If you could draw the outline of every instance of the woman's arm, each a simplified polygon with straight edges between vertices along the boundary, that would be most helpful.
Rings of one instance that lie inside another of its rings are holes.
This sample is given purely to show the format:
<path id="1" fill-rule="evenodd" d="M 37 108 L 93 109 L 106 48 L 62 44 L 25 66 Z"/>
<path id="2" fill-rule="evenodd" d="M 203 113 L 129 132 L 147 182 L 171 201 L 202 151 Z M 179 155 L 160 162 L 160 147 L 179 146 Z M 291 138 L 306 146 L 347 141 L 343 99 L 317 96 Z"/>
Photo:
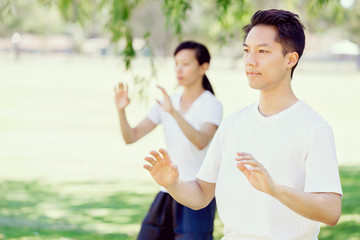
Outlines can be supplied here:
<path id="1" fill-rule="evenodd" d="M 164 110 L 168 112 L 172 115 L 187 138 L 200 150 L 206 147 L 210 141 L 213 137 L 218 127 L 217 125 L 210 123 L 204 123 L 199 130 L 195 129 L 176 109 L 172 106 L 170 98 L 166 91 L 161 87 L 158 86 L 162 92 L 164 96 L 164 102 L 162 103 L 158 102 Z"/>
<path id="2" fill-rule="evenodd" d="M 126 144 L 130 144 L 137 141 L 139 139 L 154 129 L 157 126 L 150 119 L 146 118 L 141 121 L 135 128 L 132 128 L 128 122 L 125 111 L 125 108 L 129 105 L 130 101 L 128 97 L 128 87 L 122 83 L 119 83 L 118 87 L 115 87 L 115 101 L 118 112 L 120 122 L 120 126 L 123 138 Z"/>
<path id="3" fill-rule="evenodd" d="M 178 111 L 174 110 L 171 114 L 174 118 L 185 135 L 197 148 L 201 150 L 201 149 L 205 148 L 213 137 L 218 127 L 217 125 L 210 123 L 206 123 L 202 124 L 200 130 L 197 130 L 190 124 L 184 118 Z"/>
<path id="4" fill-rule="evenodd" d="M 123 138 L 126 144 L 130 144 L 135 142 L 153 130 L 157 125 L 153 123 L 150 119 L 146 118 L 145 118 L 134 128 L 131 127 L 128 122 L 126 116 L 125 109 L 121 109 L 123 110 L 118 110 L 119 118 L 120 122 L 120 126 Z"/>

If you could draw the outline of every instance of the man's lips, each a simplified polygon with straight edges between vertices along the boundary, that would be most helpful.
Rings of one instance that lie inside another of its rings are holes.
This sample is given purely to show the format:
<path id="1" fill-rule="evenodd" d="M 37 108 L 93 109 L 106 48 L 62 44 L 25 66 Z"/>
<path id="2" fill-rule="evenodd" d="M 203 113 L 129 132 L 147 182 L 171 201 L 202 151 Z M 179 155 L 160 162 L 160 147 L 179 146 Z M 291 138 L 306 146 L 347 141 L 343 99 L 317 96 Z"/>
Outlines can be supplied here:
<path id="1" fill-rule="evenodd" d="M 261 75 L 261 73 L 252 71 L 248 71 L 245 73 L 249 76 L 257 76 Z"/>

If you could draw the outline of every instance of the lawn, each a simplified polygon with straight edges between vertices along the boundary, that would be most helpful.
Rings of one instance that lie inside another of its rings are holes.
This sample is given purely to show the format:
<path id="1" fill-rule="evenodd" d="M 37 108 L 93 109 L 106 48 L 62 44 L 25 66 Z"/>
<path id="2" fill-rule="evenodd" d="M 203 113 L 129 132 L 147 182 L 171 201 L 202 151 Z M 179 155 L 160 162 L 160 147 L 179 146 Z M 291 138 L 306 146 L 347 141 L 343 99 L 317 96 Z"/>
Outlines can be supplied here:
<path id="1" fill-rule="evenodd" d="M 118 59 L 110 58 L 67 56 L 24 56 L 16 63 L 10 55 L 0 55 L 0 239 L 26 240 L 105 239 L 135 239 L 142 219 L 157 191 L 157 187 L 142 166 L 144 157 L 150 150 L 165 146 L 161 127 L 134 145 L 125 145 L 121 139 L 113 99 L 113 87 L 116 82 L 123 81 L 130 83 L 130 91 L 135 88 L 131 85 L 132 74 L 125 74 Z M 344 194 L 342 218 L 335 227 L 322 227 L 319 239 L 360 239 L 360 157 L 357 149 L 360 136 L 360 94 L 360 73 L 355 71 L 355 64 L 347 62 L 325 62 L 303 61 L 295 74 L 293 86 L 298 97 L 311 105 L 328 120 L 334 130 Z M 240 63 L 233 64 L 230 59 L 215 58 L 208 75 L 213 84 L 217 97 L 224 104 L 224 116 L 257 100 L 257 92 L 249 89 Z M 175 81 L 172 59 L 157 59 L 158 79 L 148 88 L 149 104 L 140 104 L 133 100 L 128 110 L 129 121 L 133 124 L 142 119 L 146 111 L 156 98 L 161 97 L 154 84 L 160 84 L 170 92 L 174 91 Z M 146 61 L 140 60 L 135 65 L 136 74 L 144 74 L 148 72 Z M 217 240 L 221 238 L 222 224 L 217 218 L 215 235 Z"/>

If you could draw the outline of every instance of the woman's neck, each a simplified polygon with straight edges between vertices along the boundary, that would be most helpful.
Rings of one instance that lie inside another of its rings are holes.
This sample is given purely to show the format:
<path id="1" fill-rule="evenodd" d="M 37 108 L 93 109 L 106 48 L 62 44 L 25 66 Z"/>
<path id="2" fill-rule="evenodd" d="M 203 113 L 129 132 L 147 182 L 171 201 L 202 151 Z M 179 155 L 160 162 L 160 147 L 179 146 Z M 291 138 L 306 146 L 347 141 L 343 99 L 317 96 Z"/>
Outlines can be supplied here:
<path id="1" fill-rule="evenodd" d="M 184 89 L 181 101 L 186 102 L 192 102 L 196 100 L 205 90 L 202 85 L 184 86 Z"/>

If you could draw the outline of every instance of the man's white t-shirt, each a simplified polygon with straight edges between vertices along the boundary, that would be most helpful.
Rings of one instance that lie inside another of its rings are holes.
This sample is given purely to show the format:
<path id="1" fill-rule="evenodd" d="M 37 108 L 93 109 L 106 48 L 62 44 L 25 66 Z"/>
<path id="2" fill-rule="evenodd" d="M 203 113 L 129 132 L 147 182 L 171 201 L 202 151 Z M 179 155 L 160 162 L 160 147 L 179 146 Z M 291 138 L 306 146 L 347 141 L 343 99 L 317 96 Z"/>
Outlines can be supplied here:
<path id="1" fill-rule="evenodd" d="M 148 113 L 147 116 L 153 123 L 158 124 L 162 123 L 168 152 L 172 160 L 178 167 L 181 179 L 186 180 L 193 180 L 196 178 L 196 174 L 201 167 L 209 145 L 200 150 L 193 144 L 189 140 L 182 131 L 175 119 L 168 112 L 164 111 L 159 104 L 155 104 Z M 211 123 L 218 126 L 222 119 L 222 105 L 210 91 L 204 91 L 192 104 L 190 108 L 186 113 L 182 115 L 186 121 L 192 125 L 196 130 L 200 130 L 201 126 L 205 123 Z M 180 101 L 183 93 L 177 93 L 170 97 L 173 107 L 180 112 Z M 167 191 L 163 188 L 161 188 L 162 191 Z"/>
<path id="2" fill-rule="evenodd" d="M 342 194 L 338 170 L 333 133 L 328 123 L 310 107 L 302 101 L 298 101 L 289 108 L 273 116 L 265 117 L 258 112 L 258 104 L 254 104 L 230 115 L 221 124 L 210 146 L 201 169 L 196 176 L 200 179 L 216 184 L 215 193 L 219 215 L 224 225 L 224 240 L 256 239 L 291 240 L 316 240 L 320 229 L 319 223 L 303 217 L 294 212 L 274 198 L 253 188 L 241 171 L 236 166 L 236 152 L 246 152 L 251 154 L 255 159 L 263 164 L 275 182 L 304 192 L 332 192 Z"/>

